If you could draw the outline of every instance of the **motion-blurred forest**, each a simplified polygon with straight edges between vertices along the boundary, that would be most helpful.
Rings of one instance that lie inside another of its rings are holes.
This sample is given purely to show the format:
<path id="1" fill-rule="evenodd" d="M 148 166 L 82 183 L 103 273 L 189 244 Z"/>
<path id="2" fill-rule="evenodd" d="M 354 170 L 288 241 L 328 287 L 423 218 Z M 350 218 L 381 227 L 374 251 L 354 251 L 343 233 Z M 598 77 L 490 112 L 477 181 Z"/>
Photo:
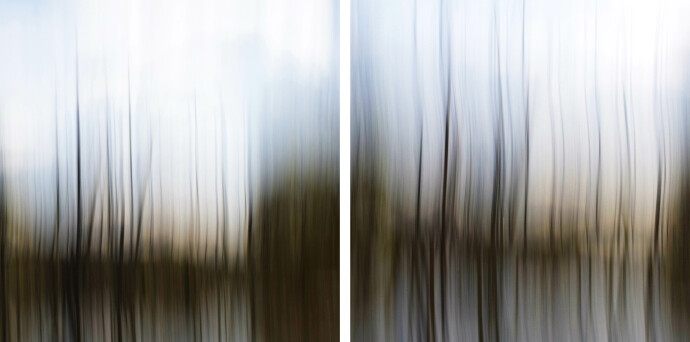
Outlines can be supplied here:
<path id="1" fill-rule="evenodd" d="M 688 9 L 688 2 L 564 1 L 409 1 L 393 4 L 386 1 L 352 1 L 352 248 L 352 340 L 421 341 L 630 341 L 687 340 L 690 336 L 688 277 L 690 261 L 690 170 L 688 130 L 690 126 L 690 70 L 688 66 L 690 28 L 679 13 Z"/>
<path id="2" fill-rule="evenodd" d="M 338 67 L 337 2 L 298 0 L 287 6 L 279 1 L 156 1 L 74 1 L 65 2 L 0 2 L 0 102 L 0 338 L 4 341 L 332 341 L 339 335 L 339 302 Z"/>
<path id="3" fill-rule="evenodd" d="M 228 246 L 218 245 L 214 251 L 197 249 L 210 257 L 188 256 L 176 258 L 171 247 L 155 247 L 148 252 L 161 254 L 155 257 L 127 253 L 122 238 L 107 256 L 84 251 L 85 242 L 101 238 L 90 234 L 68 251 L 55 250 L 50 241 L 33 240 L 34 250 L 27 250 L 27 246 L 15 247 L 24 226 L 7 222 L 7 197 L 3 197 L 0 266 L 2 334 L 4 340 L 78 341 L 237 340 L 336 340 L 338 332 L 338 189 L 325 181 L 294 177 L 279 181 L 278 190 L 270 194 L 248 214 L 247 255 L 241 260 L 227 255 Z M 111 223 L 103 226 L 120 233 L 136 221 L 123 224 Z M 101 225 L 83 224 L 84 231 Z M 74 229 L 80 226 L 63 225 Z"/>

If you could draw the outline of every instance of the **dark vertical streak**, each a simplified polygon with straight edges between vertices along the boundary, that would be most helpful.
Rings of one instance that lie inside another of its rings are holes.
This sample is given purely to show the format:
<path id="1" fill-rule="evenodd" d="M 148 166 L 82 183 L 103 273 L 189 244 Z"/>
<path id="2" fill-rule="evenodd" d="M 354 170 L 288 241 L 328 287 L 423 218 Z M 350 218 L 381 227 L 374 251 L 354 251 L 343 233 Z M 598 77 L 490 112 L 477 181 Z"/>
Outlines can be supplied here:
<path id="1" fill-rule="evenodd" d="M 61 266 L 61 259 L 59 251 L 59 242 L 61 215 L 60 200 L 60 173 L 59 150 L 58 118 L 57 97 L 57 82 L 56 80 L 55 91 L 55 160 L 56 165 L 55 168 L 56 173 L 55 178 L 56 189 L 55 206 L 55 227 L 54 238 L 51 256 L 55 259 L 57 268 L 51 271 L 52 291 L 51 296 L 52 318 L 52 334 L 51 338 L 55 341 L 59 341 L 58 328 L 58 306 L 59 288 L 57 284 L 59 284 L 59 277 Z M 5 308 L 4 301 L 5 296 L 4 289 L 0 293 L 3 299 L 2 314 L 3 325 L 2 329 L 5 334 Z M 3 238 L 0 238 L 0 243 L 4 247 L 4 237 L 5 225 L 2 221 L 2 213 L 0 213 L 0 224 L 2 227 Z M 4 249 L 0 253 L 3 257 L 2 264 L 2 279 L 0 279 L 0 286 L 4 285 Z M 7 341 L 6 333 L 3 337 L 3 341 Z M 4 195 L 0 190 L 0 197 Z M 1 212 L 5 208 L 0 208 Z M 0 201 L 4 201 L 2 197 Z"/>
<path id="2" fill-rule="evenodd" d="M 131 95 L 130 67 L 128 62 L 128 71 L 127 75 L 128 81 L 128 123 L 129 135 L 128 133 L 129 141 L 129 157 L 130 203 L 130 249 L 134 248 L 133 244 L 135 223 L 134 222 L 134 193 L 133 160 L 132 137 L 132 118 Z M 127 301 L 126 314 L 129 314 L 130 320 L 131 340 L 136 342 L 136 330 L 135 317 L 133 307 L 133 298 L 134 294 L 130 292 L 128 287 L 125 294 Z M 130 254 L 130 260 L 133 266 L 132 269 L 134 274 L 137 270 L 132 257 Z M 136 282 L 136 278 L 129 280 Z M 123 285 L 124 286 L 125 279 L 122 279 Z"/>
<path id="3" fill-rule="evenodd" d="M 526 86 L 525 81 L 525 28 L 525 0 L 522 0 L 521 43 L 521 86 L 523 86 L 525 106 L 524 110 L 525 116 L 525 181 L 524 192 L 523 235 L 523 256 L 527 255 L 526 254 L 527 226 L 528 218 L 528 204 L 529 182 L 529 95 L 529 91 L 525 90 Z M 515 300 L 516 302 L 514 315 L 515 333 L 515 338 L 519 338 L 519 330 L 520 326 L 519 322 L 520 298 L 520 261 L 516 259 L 515 292 Z"/>
<path id="4" fill-rule="evenodd" d="M 256 306 L 254 257 L 252 245 L 253 233 L 253 189 L 251 177 L 252 173 L 251 146 L 251 137 L 247 134 L 246 143 L 247 143 L 247 192 L 248 200 L 247 209 L 248 213 L 247 222 L 247 253 L 249 272 L 250 286 L 249 290 L 250 294 L 250 329 L 251 335 L 250 339 L 253 341 L 257 341 L 256 330 Z M 247 128 L 247 133 L 250 131 L 250 126 L 248 123 Z"/>
<path id="5" fill-rule="evenodd" d="M 110 135 L 110 119 L 108 102 L 108 98 L 106 96 L 106 121 L 105 125 L 106 137 L 106 155 L 107 197 L 108 203 L 107 208 L 106 219 L 108 243 L 108 248 L 107 252 L 109 261 L 114 259 L 113 253 L 114 249 L 113 245 L 114 237 L 114 226 L 112 218 L 113 204 L 114 200 L 113 196 L 111 171 L 110 162 L 111 158 Z"/>
<path id="6" fill-rule="evenodd" d="M 226 150 L 226 129 L 225 112 L 221 107 L 221 151 L 222 155 L 221 160 L 221 176 L 222 198 L 223 221 L 222 226 L 222 251 L 223 269 L 227 269 L 228 255 L 227 240 L 228 218 L 228 211 L 226 199 L 228 195 L 227 191 L 226 182 L 227 153 Z"/>
<path id="7" fill-rule="evenodd" d="M 133 162 L 132 133 L 132 117 L 131 94 L 130 67 L 128 63 L 127 79 L 127 83 L 128 91 L 127 89 L 128 103 L 128 135 L 129 141 L 128 145 L 129 149 L 129 165 L 130 187 L 130 248 L 133 248 L 134 226 L 135 228 L 134 217 L 134 191 Z"/>
<path id="8" fill-rule="evenodd" d="M 221 109 L 219 113 L 221 124 L 220 130 L 221 134 L 221 153 L 224 153 L 221 157 L 221 189 L 222 203 L 218 204 L 218 188 L 216 185 L 216 232 L 217 230 L 216 239 L 215 266 L 221 268 L 222 272 L 227 271 L 226 263 L 225 242 L 226 216 L 227 214 L 225 200 L 226 193 L 225 180 L 225 162 L 225 144 L 224 133 L 225 129 L 224 124 L 224 113 L 222 109 L 222 99 L 221 102 Z M 219 285 L 224 277 L 224 275 L 217 274 L 216 276 L 217 326 L 218 342 L 222 342 L 222 321 L 223 317 L 221 312 L 221 286 Z M 216 138 L 216 151 L 215 156 L 216 172 L 218 171 L 217 148 L 217 135 Z M 223 215 L 223 223 L 220 222 L 221 207 Z M 219 179 L 216 173 L 215 182 Z M 220 245 L 223 245 L 219 253 Z M 215 134 L 218 134 L 217 129 Z"/>
<path id="9" fill-rule="evenodd" d="M 561 175 L 560 184 L 561 182 L 559 211 L 560 247 L 563 248 L 563 243 L 564 227 L 563 223 L 564 211 L 565 183 L 565 176 L 566 164 L 565 166 L 566 157 L 565 140 L 564 117 L 562 103 L 563 97 L 561 91 L 561 71 L 559 67 L 558 74 L 558 81 L 557 85 L 558 91 L 558 99 L 560 118 L 560 126 L 561 130 L 560 134 L 561 138 Z M 560 63 L 561 38 L 559 30 L 558 40 L 559 60 Z"/>
<path id="10" fill-rule="evenodd" d="M 149 141 L 149 153 L 148 170 L 146 173 L 145 171 L 146 177 L 140 191 L 142 194 L 140 201 L 137 222 L 138 227 L 136 241 L 134 249 L 134 254 L 133 263 L 136 264 L 139 259 L 140 243 L 142 231 L 143 219 L 144 208 L 147 198 L 147 191 L 149 188 L 149 183 L 152 176 L 152 143 L 153 142 Z M 151 213 L 151 217 L 153 217 L 153 213 Z M 150 207 L 153 208 L 153 203 Z"/>
<path id="11" fill-rule="evenodd" d="M 75 30 L 75 86 L 76 108 L 76 145 L 77 167 L 77 213 L 76 236 L 76 246 L 74 267 L 70 267 L 71 274 L 70 285 L 68 292 L 72 298 L 70 301 L 73 306 L 74 314 L 73 321 L 71 319 L 73 336 L 77 342 L 81 341 L 81 312 L 79 296 L 81 291 L 79 290 L 81 269 L 80 265 L 81 253 L 82 208 L 81 172 L 82 166 L 81 162 L 80 121 L 79 82 L 78 43 Z"/>
<path id="12" fill-rule="evenodd" d="M 660 220 L 660 212 L 661 196 L 662 178 L 661 165 L 657 169 L 657 185 L 655 211 L 654 236 L 654 249 L 655 253 L 659 253 L 660 246 L 659 245 Z M 661 162 L 661 158 L 659 158 L 659 162 Z"/>
<path id="13" fill-rule="evenodd" d="M 163 192 L 162 177 L 163 179 L 162 170 L 162 162 L 161 158 L 162 154 L 162 139 L 161 135 L 162 135 L 160 127 L 161 127 L 161 116 L 159 112 L 158 119 L 158 176 L 159 212 L 163 212 Z M 151 256 L 157 256 L 155 245 L 151 247 Z M 155 226 L 152 223 L 151 230 L 151 236 L 153 239 Z M 163 226 L 163 217 L 161 217 L 160 222 L 161 226 Z"/>
<path id="14" fill-rule="evenodd" d="M 418 161 L 415 218 L 415 236 L 413 248 L 414 248 L 413 275 L 414 287 L 416 291 L 416 303 L 418 306 L 418 310 L 422 311 L 422 291 L 420 263 L 422 259 L 421 222 L 421 194 L 423 151 L 423 134 L 424 130 L 422 109 L 420 107 L 419 90 L 415 91 L 415 111 L 420 120 L 420 135 Z M 419 77 L 418 62 L 417 24 L 417 0 L 414 3 L 415 14 L 413 22 L 413 44 L 414 48 L 413 55 L 413 63 L 414 71 L 413 76 L 417 86 Z M 430 340 L 429 330 L 427 328 L 427 340 Z M 421 329 L 417 337 L 421 339 Z"/>
<path id="15" fill-rule="evenodd" d="M 660 245 L 659 239 L 660 231 L 661 200 L 662 186 L 662 148 L 658 146 L 657 180 L 655 212 L 654 235 L 654 241 L 653 250 L 655 254 L 659 253 Z M 663 120 L 661 108 L 659 89 L 659 54 L 659 49 L 658 45 L 660 41 L 660 34 L 661 28 L 657 26 L 656 39 L 657 45 L 655 48 L 655 76 L 654 89 L 655 113 Z M 657 125 L 656 131 L 657 135 L 657 144 L 663 145 L 662 138 L 662 133 Z M 657 25 L 661 26 L 661 20 L 659 20 Z"/>
<path id="16" fill-rule="evenodd" d="M 115 294 L 116 324 L 117 328 L 116 335 L 118 341 L 122 341 L 123 337 L 122 321 L 123 293 L 123 281 L 122 276 L 124 256 L 125 228 L 125 214 L 124 191 L 123 191 L 121 196 L 118 191 L 119 203 L 120 201 L 118 210 L 120 215 L 120 219 L 118 223 L 120 235 L 119 239 L 118 260 L 115 270 Z M 119 187 L 125 188 L 122 174 L 125 172 L 120 172 L 119 177 L 121 181 L 117 190 L 125 190 Z M 128 89 L 129 87 L 129 65 L 128 67 Z M 120 156 L 120 161 L 122 161 L 122 156 Z"/>
<path id="17" fill-rule="evenodd" d="M 446 213 L 448 168 L 448 154 L 450 106 L 450 91 L 451 87 L 450 82 L 451 76 L 449 70 L 447 85 L 447 96 L 445 122 L 444 154 L 443 171 L 442 197 L 441 218 L 441 251 L 440 255 L 441 261 L 441 314 L 442 336 L 443 340 L 447 340 L 446 317 L 446 299 L 445 301 L 446 271 L 447 267 L 446 262 L 447 257 L 446 252 L 447 241 L 448 237 Z"/>
<path id="18" fill-rule="evenodd" d="M 199 188 L 199 184 L 198 173 L 199 169 L 198 160 L 198 120 L 197 105 L 196 92 L 195 90 L 194 101 L 194 140 L 195 138 L 194 147 L 194 170 L 195 192 L 195 214 L 196 218 L 195 223 L 195 227 L 194 231 L 198 236 L 196 243 L 199 244 L 200 236 L 201 235 L 200 228 L 200 209 Z M 197 245 L 197 251 L 196 260 L 198 263 L 199 259 L 200 247 Z"/>
<path id="19" fill-rule="evenodd" d="M 491 211 L 490 244 L 488 256 L 488 273 L 487 277 L 488 287 L 487 291 L 488 307 L 488 323 L 496 341 L 500 341 L 498 314 L 498 265 L 500 261 L 498 254 L 502 252 L 501 242 L 499 240 L 503 234 L 501 230 L 503 225 L 502 211 L 503 197 L 502 191 L 503 175 L 504 122 L 503 113 L 503 106 L 502 85 L 500 61 L 500 40 L 498 26 L 497 7 L 494 7 L 495 53 L 497 72 L 497 117 L 494 147 L 494 168 Z"/>
<path id="20" fill-rule="evenodd" d="M 216 128 L 214 136 L 214 191 L 215 209 L 216 227 L 215 248 L 213 262 L 214 266 L 218 266 L 220 261 L 219 256 L 221 233 L 220 204 L 218 198 L 219 194 L 218 189 L 219 188 L 218 183 L 218 131 Z"/>
<path id="21" fill-rule="evenodd" d="M 414 265 L 414 275 L 415 287 L 417 291 L 417 302 L 421 307 L 422 297 L 422 286 L 420 282 L 420 276 L 419 263 L 422 257 L 421 252 L 422 247 L 421 232 L 421 217 L 420 212 L 422 200 L 422 153 L 424 146 L 424 125 L 423 122 L 420 126 L 419 145 L 419 162 L 417 170 L 417 204 L 415 210 L 415 233 L 414 258 L 415 256 Z"/>
<path id="22" fill-rule="evenodd" d="M 551 164 L 552 168 L 551 172 L 552 180 L 550 189 L 551 193 L 549 213 L 549 247 L 551 252 L 555 252 L 555 216 L 556 194 L 556 176 L 557 172 L 556 167 L 556 135 L 555 120 L 554 118 L 555 112 L 553 104 L 553 97 L 551 93 L 552 89 L 552 60 L 551 51 L 552 39 L 551 30 L 549 30 L 548 39 L 548 45 L 547 49 L 548 53 L 547 79 L 548 95 L 548 107 L 551 114 L 553 115 L 549 115 L 550 125 L 551 149 Z"/>
<path id="23" fill-rule="evenodd" d="M 526 4 L 525 0 L 522 0 L 522 24 L 521 47 L 521 81 L 524 91 L 524 97 L 525 105 L 524 109 L 525 121 L 525 179 L 524 192 L 523 235 L 523 263 L 526 259 L 527 253 L 527 239 L 529 212 L 529 187 L 530 165 L 530 118 L 529 95 L 529 82 L 525 80 L 525 30 Z M 517 322 L 518 312 L 520 305 L 519 287 L 520 271 L 520 262 L 517 260 L 516 279 L 516 327 L 520 326 Z"/>

